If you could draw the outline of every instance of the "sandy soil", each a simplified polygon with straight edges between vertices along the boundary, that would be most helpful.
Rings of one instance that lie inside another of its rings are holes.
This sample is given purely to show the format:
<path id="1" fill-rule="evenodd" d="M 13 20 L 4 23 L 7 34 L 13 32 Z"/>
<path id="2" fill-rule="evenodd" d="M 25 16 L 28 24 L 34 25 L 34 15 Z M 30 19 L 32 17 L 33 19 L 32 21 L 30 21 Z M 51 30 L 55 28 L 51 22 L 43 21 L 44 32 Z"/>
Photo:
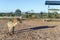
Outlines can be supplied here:
<path id="1" fill-rule="evenodd" d="M 50 22 L 44 21 L 41 19 L 34 19 L 30 20 L 24 20 L 23 23 L 18 23 L 15 28 L 15 34 L 11 35 L 10 35 L 7 33 L 8 31 L 6 23 L 9 21 L 7 20 L 0 20 L 0 40 L 60 40 L 60 22 L 52 22 L 54 21 Z"/>

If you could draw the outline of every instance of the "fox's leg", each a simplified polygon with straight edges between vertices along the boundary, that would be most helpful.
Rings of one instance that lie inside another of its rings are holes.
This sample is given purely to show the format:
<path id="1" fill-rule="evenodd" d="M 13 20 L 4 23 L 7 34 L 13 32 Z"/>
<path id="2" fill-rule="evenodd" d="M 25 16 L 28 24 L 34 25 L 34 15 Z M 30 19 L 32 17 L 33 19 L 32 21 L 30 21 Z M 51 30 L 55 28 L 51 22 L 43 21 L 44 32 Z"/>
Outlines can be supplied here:
<path id="1" fill-rule="evenodd" d="M 11 33 L 12 31 L 12 27 L 8 27 L 8 32 Z"/>
<path id="2" fill-rule="evenodd" d="M 13 25 L 12 30 L 12 34 L 14 34 L 14 31 L 15 27 Z"/>

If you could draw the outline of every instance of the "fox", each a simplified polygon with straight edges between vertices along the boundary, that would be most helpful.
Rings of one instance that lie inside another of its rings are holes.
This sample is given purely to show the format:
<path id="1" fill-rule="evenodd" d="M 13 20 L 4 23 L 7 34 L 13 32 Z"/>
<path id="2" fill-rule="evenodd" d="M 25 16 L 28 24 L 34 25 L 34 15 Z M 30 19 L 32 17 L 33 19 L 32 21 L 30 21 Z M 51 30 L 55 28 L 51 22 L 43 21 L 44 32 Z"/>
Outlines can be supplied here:
<path id="1" fill-rule="evenodd" d="M 22 19 L 20 18 L 14 18 L 7 23 L 8 29 L 8 33 L 10 33 L 14 34 L 14 29 L 18 23 L 22 23 Z"/>

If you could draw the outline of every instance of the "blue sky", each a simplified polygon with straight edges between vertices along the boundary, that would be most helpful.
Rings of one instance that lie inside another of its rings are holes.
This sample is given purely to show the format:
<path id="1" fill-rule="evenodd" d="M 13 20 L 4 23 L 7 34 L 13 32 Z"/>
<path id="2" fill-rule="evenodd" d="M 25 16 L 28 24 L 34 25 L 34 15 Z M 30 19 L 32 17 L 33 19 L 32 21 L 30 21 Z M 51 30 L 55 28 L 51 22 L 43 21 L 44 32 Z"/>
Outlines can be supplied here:
<path id="1" fill-rule="evenodd" d="M 30 10 L 34 10 L 34 12 L 39 12 L 44 11 L 42 12 L 47 12 L 48 8 L 46 4 L 45 6 L 45 1 L 47 0 L 0 0 L 0 12 L 13 12 L 17 9 L 19 9 L 23 12 L 30 11 Z M 58 7 L 57 6 L 57 8 L 58 8 Z"/>

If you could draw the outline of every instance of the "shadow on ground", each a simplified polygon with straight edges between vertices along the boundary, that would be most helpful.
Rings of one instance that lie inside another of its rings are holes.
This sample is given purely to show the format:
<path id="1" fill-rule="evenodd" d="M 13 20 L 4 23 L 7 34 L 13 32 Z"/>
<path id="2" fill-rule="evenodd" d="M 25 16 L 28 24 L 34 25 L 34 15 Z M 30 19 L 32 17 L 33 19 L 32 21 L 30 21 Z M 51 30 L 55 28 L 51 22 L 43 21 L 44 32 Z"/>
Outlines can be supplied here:
<path id="1" fill-rule="evenodd" d="M 14 32 L 19 33 L 30 31 L 35 30 L 37 30 L 49 28 L 53 28 L 57 26 L 39 26 L 37 27 L 29 28 L 16 31 Z"/>

